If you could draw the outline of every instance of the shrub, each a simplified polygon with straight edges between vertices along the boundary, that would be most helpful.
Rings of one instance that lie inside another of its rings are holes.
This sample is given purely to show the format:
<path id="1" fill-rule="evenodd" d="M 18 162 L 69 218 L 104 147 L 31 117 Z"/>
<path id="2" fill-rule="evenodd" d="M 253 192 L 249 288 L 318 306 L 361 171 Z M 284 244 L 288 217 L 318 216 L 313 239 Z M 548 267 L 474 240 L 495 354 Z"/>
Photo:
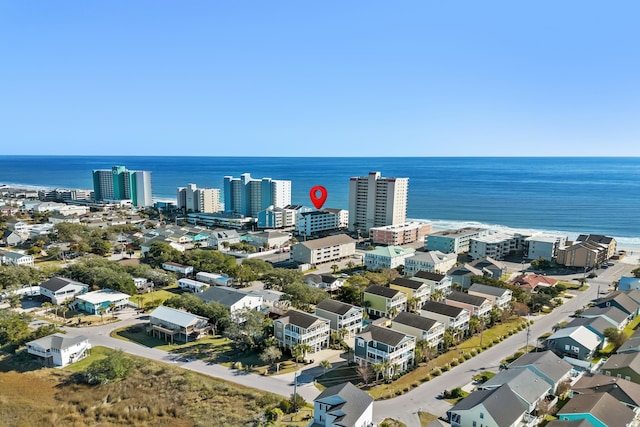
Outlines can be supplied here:
<path id="1" fill-rule="evenodd" d="M 478 354 L 478 350 L 474 349 L 472 349 L 470 353 L 470 356 L 473 357 L 477 355 Z"/>
<path id="2" fill-rule="evenodd" d="M 431 378 L 430 374 L 427 374 L 426 376 L 420 379 L 420 381 L 424 383 L 424 382 L 428 382 Z"/>
<path id="3" fill-rule="evenodd" d="M 438 368 L 434 369 L 431 373 L 431 376 L 436 377 L 442 374 L 442 371 Z"/>
<path id="4" fill-rule="evenodd" d="M 445 364 L 441 369 L 442 372 L 446 372 L 449 371 L 450 367 L 450 365 L 449 364 Z"/>
<path id="5" fill-rule="evenodd" d="M 451 362 L 451 367 L 455 367 L 456 366 L 459 364 L 457 359 L 453 359 Z"/>

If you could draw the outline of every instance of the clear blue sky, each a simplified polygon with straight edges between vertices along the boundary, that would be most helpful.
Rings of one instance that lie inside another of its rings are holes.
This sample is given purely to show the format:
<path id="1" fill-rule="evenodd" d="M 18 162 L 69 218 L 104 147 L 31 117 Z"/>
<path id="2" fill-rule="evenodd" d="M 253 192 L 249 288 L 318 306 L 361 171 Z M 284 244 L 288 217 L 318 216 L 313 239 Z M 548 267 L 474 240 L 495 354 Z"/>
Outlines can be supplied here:
<path id="1" fill-rule="evenodd" d="M 533 1 L 204 1 L 115 0 L 103 1 L 14 1 L 0 2 L 0 154 L 243 155 L 268 156 L 420 156 L 617 155 L 640 156 L 640 1 L 541 0 Z"/>

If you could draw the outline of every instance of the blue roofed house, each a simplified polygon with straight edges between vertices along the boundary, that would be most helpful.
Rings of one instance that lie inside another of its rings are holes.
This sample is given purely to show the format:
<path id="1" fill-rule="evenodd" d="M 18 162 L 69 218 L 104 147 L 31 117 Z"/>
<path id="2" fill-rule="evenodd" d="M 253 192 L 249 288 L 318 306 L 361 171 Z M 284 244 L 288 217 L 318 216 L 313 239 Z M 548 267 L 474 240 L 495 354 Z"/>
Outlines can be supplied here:
<path id="1" fill-rule="evenodd" d="M 636 290 L 640 290 L 640 278 L 623 276 L 619 279 L 618 288 L 616 289 L 623 291 L 631 290 L 635 289 Z"/>
<path id="2" fill-rule="evenodd" d="M 306 427 L 369 427 L 373 425 L 373 398 L 368 394 L 362 391 L 349 382 L 345 382 L 328 388 L 321 392 L 314 400 L 314 414 L 313 419 Z"/>

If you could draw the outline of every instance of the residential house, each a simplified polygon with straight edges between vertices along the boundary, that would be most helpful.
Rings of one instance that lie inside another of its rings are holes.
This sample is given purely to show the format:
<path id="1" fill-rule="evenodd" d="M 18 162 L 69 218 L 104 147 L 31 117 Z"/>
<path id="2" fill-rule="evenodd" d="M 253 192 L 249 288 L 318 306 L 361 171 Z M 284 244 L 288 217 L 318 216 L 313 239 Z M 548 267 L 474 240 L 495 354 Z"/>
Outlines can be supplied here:
<path id="1" fill-rule="evenodd" d="M 147 328 L 147 332 L 156 337 L 173 342 L 178 340 L 187 342 L 196 340 L 208 334 L 211 329 L 208 318 L 190 313 L 186 311 L 163 306 L 159 306 L 149 314 L 149 324 Z"/>
<path id="2" fill-rule="evenodd" d="M 73 299 L 76 295 L 84 293 L 88 291 L 89 286 L 85 284 L 69 279 L 61 277 L 54 277 L 40 284 L 40 291 L 42 296 L 50 300 L 52 304 L 57 305 Z"/>
<path id="3" fill-rule="evenodd" d="M 345 234 L 340 234 L 294 244 L 291 249 L 291 259 L 299 263 L 315 265 L 330 262 L 338 261 L 355 255 L 355 240 Z"/>
<path id="4" fill-rule="evenodd" d="M 34 259 L 32 255 L 24 254 L 19 252 L 9 251 L 0 250 L 0 265 L 23 266 L 34 266 Z"/>
<path id="5" fill-rule="evenodd" d="M 206 283 L 191 279 L 186 278 L 182 278 L 178 280 L 178 287 L 181 289 L 196 293 L 202 292 L 211 286 Z"/>
<path id="6" fill-rule="evenodd" d="M 3 233 L 2 238 L 7 246 L 16 246 L 24 242 L 29 238 L 28 234 L 22 234 L 18 232 L 6 229 Z"/>
<path id="7" fill-rule="evenodd" d="M 449 270 L 454 267 L 457 261 L 457 254 L 453 253 L 445 253 L 437 251 L 420 252 L 416 251 L 413 256 L 406 258 L 405 261 L 404 273 L 408 278 L 414 275 L 419 271 L 424 271 L 444 274 Z"/>
<path id="8" fill-rule="evenodd" d="M 583 326 L 567 327 L 560 329 L 554 333 L 545 340 L 545 347 L 561 357 L 569 357 L 575 359 L 588 361 L 591 360 L 600 346 L 602 341 L 599 336 L 590 330 Z"/>
<path id="9" fill-rule="evenodd" d="M 500 279 L 507 274 L 507 268 L 506 264 L 491 257 L 487 256 L 488 257 L 482 257 L 470 263 L 470 265 L 474 268 L 482 271 L 482 275 L 486 277 L 490 277 L 496 279 Z"/>
<path id="10" fill-rule="evenodd" d="M 522 400 L 528 405 L 527 412 L 534 413 L 539 402 L 544 399 L 552 393 L 550 384 L 537 374 L 531 370 L 524 369 L 508 370 L 499 371 L 498 374 L 484 383 L 477 387 L 481 390 L 490 390 L 498 388 L 504 384 L 508 384 L 511 390 Z"/>
<path id="11" fill-rule="evenodd" d="M 404 223 L 370 228 L 370 234 L 374 244 L 393 245 L 403 245 L 423 240 L 425 235 L 431 232 L 431 223 L 414 221 Z"/>
<path id="12" fill-rule="evenodd" d="M 467 331 L 469 326 L 469 322 L 471 315 L 469 310 L 459 307 L 457 307 L 434 301 L 427 301 L 422 307 L 420 311 L 420 315 L 430 319 L 432 319 L 444 324 L 446 329 L 452 328 L 453 330 Z"/>
<path id="13" fill-rule="evenodd" d="M 452 427 L 518 427 L 531 425 L 535 418 L 528 415 L 528 405 L 510 388 L 507 383 L 495 389 L 475 391 L 454 405 L 446 414 Z"/>
<path id="14" fill-rule="evenodd" d="M 617 292 L 604 298 L 598 299 L 593 306 L 602 308 L 611 307 L 615 307 L 626 313 L 629 317 L 629 321 L 630 320 L 636 317 L 638 313 L 639 307 L 637 302 L 624 293 Z"/>
<path id="15" fill-rule="evenodd" d="M 112 312 L 126 307 L 129 303 L 130 295 L 108 289 L 103 289 L 78 295 L 72 305 L 76 309 L 91 314 L 102 314 Z"/>
<path id="16" fill-rule="evenodd" d="M 349 382 L 345 382 L 328 388 L 322 391 L 314 400 L 314 414 L 313 419 L 306 427 L 369 427 L 373 425 L 373 403 L 374 399 L 368 394 L 362 391 Z"/>
<path id="17" fill-rule="evenodd" d="M 237 230 L 231 229 L 224 229 L 219 228 L 209 231 L 209 245 L 215 248 L 220 249 L 231 244 L 235 244 L 240 242 L 240 236 Z"/>
<path id="18" fill-rule="evenodd" d="M 629 290 L 619 290 L 609 293 L 609 296 L 614 296 L 618 294 L 624 294 L 626 295 L 633 300 L 636 304 L 640 306 L 640 290 L 635 289 L 631 289 Z"/>
<path id="19" fill-rule="evenodd" d="M 64 367 L 70 364 L 78 361 L 86 357 L 91 346 L 87 337 L 82 335 L 76 336 L 69 334 L 56 333 L 51 335 L 31 341 L 27 343 L 27 352 L 42 359 L 43 363 L 47 366 L 55 366 Z"/>
<path id="20" fill-rule="evenodd" d="M 366 252 L 364 258 L 365 267 L 369 270 L 373 270 L 392 269 L 404 265 L 407 258 L 413 256 L 415 252 L 415 248 L 405 248 L 398 246 L 386 246 L 382 247 L 377 247 L 376 249 Z"/>
<path id="21" fill-rule="evenodd" d="M 476 316 L 480 318 L 483 318 L 488 316 L 492 307 L 492 302 L 488 299 L 484 297 L 469 294 L 457 291 L 454 291 L 445 297 L 445 304 L 466 309 L 470 312 L 472 316 Z"/>
<path id="22" fill-rule="evenodd" d="M 198 272 L 195 277 L 197 281 L 203 282 L 210 285 L 227 286 L 231 286 L 233 282 L 231 278 L 218 274 L 206 272 Z"/>
<path id="23" fill-rule="evenodd" d="M 603 392 L 599 393 L 574 395 L 556 414 L 559 420 L 588 420 L 593 426 L 604 427 L 624 427 L 637 425 L 634 411 L 623 404 L 607 393 Z"/>
<path id="24" fill-rule="evenodd" d="M 437 295 L 444 296 L 451 292 L 452 286 L 452 282 L 451 277 L 446 275 L 437 273 L 422 271 L 418 271 L 412 278 L 412 280 L 421 281 L 429 285 L 430 287 L 430 295 Z"/>
<path id="25" fill-rule="evenodd" d="M 425 237 L 425 249 L 428 251 L 440 251 L 444 253 L 462 253 L 469 252 L 471 239 L 477 237 L 489 234 L 489 230 L 480 228 L 465 227 L 467 228 L 445 230 L 431 233 Z"/>
<path id="26" fill-rule="evenodd" d="M 447 275 L 450 279 L 452 283 L 459 284 L 463 289 L 467 289 L 472 285 L 474 276 L 481 276 L 481 277 L 485 275 L 481 269 L 477 269 L 469 264 L 466 263 L 461 266 L 454 267 L 447 272 Z"/>
<path id="27" fill-rule="evenodd" d="M 628 353 L 611 355 L 605 363 L 600 368 L 599 372 L 605 375 L 620 378 L 640 384 L 640 353 L 635 352 L 633 353 Z"/>
<path id="28" fill-rule="evenodd" d="M 512 299 L 512 291 L 509 289 L 476 283 L 473 283 L 468 290 L 467 294 L 486 298 L 491 302 L 493 306 L 503 310 L 509 307 Z"/>
<path id="29" fill-rule="evenodd" d="M 413 313 L 405 312 L 401 312 L 392 321 L 391 329 L 409 335 L 415 336 L 418 341 L 426 341 L 430 347 L 439 348 L 445 331 L 445 327 L 443 323 Z"/>
<path id="30" fill-rule="evenodd" d="M 407 306 L 413 310 L 412 305 L 418 308 L 430 298 L 431 286 L 423 281 L 397 277 L 389 285 L 390 288 L 398 290 L 407 294 Z"/>
<path id="31" fill-rule="evenodd" d="M 599 307 L 591 307 L 585 310 L 579 314 L 580 317 L 589 318 L 600 317 L 610 322 L 612 326 L 618 328 L 616 329 L 621 329 L 628 323 L 629 319 L 627 313 L 615 307 L 611 306 L 603 308 Z"/>
<path id="32" fill-rule="evenodd" d="M 535 293 L 539 287 L 546 287 L 555 286 L 558 282 L 558 280 L 544 275 L 534 274 L 524 274 L 519 276 L 510 282 L 513 285 L 520 287 L 529 293 Z"/>
<path id="33" fill-rule="evenodd" d="M 618 287 L 617 289 L 621 291 L 636 290 L 640 290 L 640 278 L 623 276 L 619 279 Z"/>
<path id="34" fill-rule="evenodd" d="M 407 293 L 387 287 L 378 285 L 370 285 L 362 293 L 363 305 L 369 315 L 377 317 L 387 317 L 392 318 L 400 312 L 406 310 L 407 306 Z"/>
<path id="35" fill-rule="evenodd" d="M 310 353 L 314 353 L 328 346 L 330 335 L 330 320 L 296 310 L 290 310 L 283 316 L 274 321 L 275 336 L 279 347 L 291 350 L 295 345 L 302 344 L 307 344 L 311 348 Z"/>
<path id="36" fill-rule="evenodd" d="M 640 407 L 640 385 L 624 379 L 598 374 L 591 376 L 582 376 L 571 388 L 573 394 L 590 394 L 602 392 L 608 393 L 617 400 L 635 411 Z"/>
<path id="37" fill-rule="evenodd" d="M 416 337 L 384 327 L 369 324 L 360 334 L 356 335 L 354 347 L 354 360 L 358 365 L 382 363 L 388 363 L 385 368 L 387 376 L 392 376 L 396 373 L 404 372 L 412 366 L 414 362 L 414 353 L 416 342 Z"/>
<path id="38" fill-rule="evenodd" d="M 326 289 L 330 291 L 335 291 L 341 288 L 344 284 L 344 279 L 334 276 L 330 274 L 308 274 L 304 276 L 306 284 L 310 286 L 322 289 Z"/>
<path id="39" fill-rule="evenodd" d="M 610 322 L 605 319 L 601 317 L 594 317 L 590 318 L 575 318 L 568 324 L 564 327 L 569 328 L 581 326 L 585 327 L 598 336 L 601 340 L 601 344 L 598 349 L 599 350 L 606 346 L 607 340 L 605 334 L 605 330 L 613 327 Z"/>
<path id="40" fill-rule="evenodd" d="M 192 275 L 194 271 L 193 267 L 173 262 L 166 262 L 162 264 L 162 269 L 173 272 L 179 275 L 184 276 Z"/>
<path id="41" fill-rule="evenodd" d="M 553 394 L 556 392 L 558 385 L 569 379 L 573 366 L 549 350 L 542 352 L 526 353 L 513 362 L 507 368 L 511 370 L 518 369 L 529 369 L 548 382 L 551 386 Z"/>
<path id="42" fill-rule="evenodd" d="M 342 330 L 347 331 L 347 338 L 354 337 L 356 333 L 360 332 L 362 326 L 363 308 L 328 298 L 316 305 L 315 311 L 315 315 L 330 321 L 330 330 L 337 333 Z"/>
<path id="43" fill-rule="evenodd" d="M 241 322 L 245 320 L 241 315 L 242 311 L 253 310 L 260 311 L 262 308 L 263 299 L 261 295 L 239 289 L 224 287 L 218 287 L 212 286 L 201 292 L 195 294 L 196 297 L 208 304 L 212 302 L 216 302 L 228 308 L 231 314 L 237 321 Z"/>
<path id="44" fill-rule="evenodd" d="M 620 354 L 627 353 L 635 353 L 640 352 L 640 329 L 636 329 L 636 330 L 627 341 L 620 346 L 616 352 L 616 353 Z"/>
<path id="45" fill-rule="evenodd" d="M 266 231 L 255 232 L 247 234 L 245 237 L 250 239 L 250 243 L 260 248 L 271 249 L 280 248 L 288 245 L 292 236 L 291 233 L 287 233 L 278 231 L 270 230 L 264 230 Z"/>

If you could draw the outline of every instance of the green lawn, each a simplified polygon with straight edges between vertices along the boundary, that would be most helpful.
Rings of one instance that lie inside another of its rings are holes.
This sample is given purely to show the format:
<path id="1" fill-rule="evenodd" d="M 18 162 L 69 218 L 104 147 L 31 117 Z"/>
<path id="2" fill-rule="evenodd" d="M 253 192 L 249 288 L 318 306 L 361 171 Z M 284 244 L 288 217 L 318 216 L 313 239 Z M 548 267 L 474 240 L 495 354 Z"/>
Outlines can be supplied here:
<path id="1" fill-rule="evenodd" d="M 351 367 L 344 365 L 346 366 L 337 367 L 328 371 L 324 374 L 316 378 L 317 384 L 324 389 L 346 381 L 352 382 L 355 386 L 363 381 L 356 371 L 356 367 L 352 366 Z M 375 381 L 375 373 L 370 381 Z"/>
<path id="2" fill-rule="evenodd" d="M 75 363 L 69 365 L 64 368 L 73 372 L 81 372 L 86 370 L 94 361 L 102 359 L 106 357 L 110 349 L 101 346 L 91 347 L 89 356 Z"/>
<path id="3" fill-rule="evenodd" d="M 190 357 L 195 357 L 203 359 L 209 359 L 219 354 L 231 351 L 232 349 L 230 340 L 220 336 L 212 336 L 199 339 L 199 340 L 186 343 L 178 342 L 172 344 L 147 334 L 143 327 L 139 325 L 135 325 L 116 330 L 112 332 L 112 336 L 119 339 L 136 342 L 145 346 L 159 349 L 165 351 L 183 354 Z"/>
<path id="4" fill-rule="evenodd" d="M 177 295 L 177 293 L 171 291 L 175 289 L 170 287 L 153 291 L 153 292 L 136 295 L 133 296 L 129 299 L 140 307 L 145 307 L 150 306 L 155 307 L 161 305 L 165 301 L 170 298 Z"/>

